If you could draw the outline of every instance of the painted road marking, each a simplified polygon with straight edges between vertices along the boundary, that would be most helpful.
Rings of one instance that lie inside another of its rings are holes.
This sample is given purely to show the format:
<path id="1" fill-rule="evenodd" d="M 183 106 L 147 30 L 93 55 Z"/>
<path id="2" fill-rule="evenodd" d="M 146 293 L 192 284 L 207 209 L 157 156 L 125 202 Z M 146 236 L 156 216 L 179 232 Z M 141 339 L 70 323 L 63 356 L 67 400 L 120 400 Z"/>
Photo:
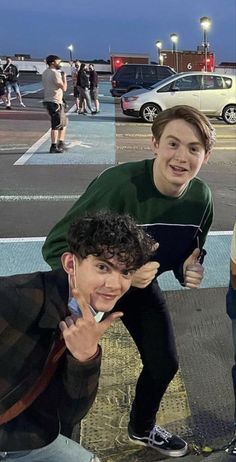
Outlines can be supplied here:
<path id="1" fill-rule="evenodd" d="M 80 195 L 79 194 L 77 195 L 73 194 L 71 195 L 24 195 L 20 196 L 14 195 L 1 195 L 0 198 L 0 202 L 10 202 L 35 201 L 68 201 L 75 200 L 79 199 Z"/>
<path id="2" fill-rule="evenodd" d="M 42 247 L 45 237 L 26 237 L 22 238 L 4 238 L 0 239 L 0 250 L 1 254 L 0 267 L 0 275 L 6 275 L 24 273 L 38 271 L 45 271 L 50 269 L 43 259 L 41 252 Z M 207 256 L 204 263 L 205 273 L 201 288 L 227 287 L 229 280 L 229 269 L 230 247 L 232 231 L 216 231 L 210 233 L 207 238 L 205 248 L 207 252 Z M 166 272 L 158 278 L 160 286 L 164 291 L 171 290 L 184 290 L 175 278 L 172 272 Z"/>
<path id="3" fill-rule="evenodd" d="M 33 155 L 40 149 L 43 144 L 49 140 L 51 132 L 51 129 L 49 129 L 44 135 L 27 150 L 14 164 L 15 165 L 22 165 L 26 164 Z M 69 114 L 70 112 L 74 112 L 76 106 L 75 105 L 66 113 Z"/>
<path id="4" fill-rule="evenodd" d="M 50 142 L 50 129 L 32 146 L 13 164 L 19 166 L 26 165 L 60 165 L 83 164 L 87 165 L 96 164 L 112 165 L 115 164 L 116 154 L 115 131 L 115 107 L 114 102 L 110 103 L 101 103 L 101 111 L 99 114 L 86 116 L 75 113 L 75 104 L 67 113 L 69 120 L 67 131 L 67 140 L 69 144 L 69 149 L 61 154 L 49 154 Z"/>

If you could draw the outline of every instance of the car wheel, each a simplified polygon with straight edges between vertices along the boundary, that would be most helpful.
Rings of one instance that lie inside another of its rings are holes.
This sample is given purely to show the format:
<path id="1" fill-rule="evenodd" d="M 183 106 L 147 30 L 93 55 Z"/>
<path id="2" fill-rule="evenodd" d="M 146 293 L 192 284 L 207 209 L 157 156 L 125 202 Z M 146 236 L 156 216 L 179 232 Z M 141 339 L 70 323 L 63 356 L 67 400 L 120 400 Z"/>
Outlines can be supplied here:
<path id="1" fill-rule="evenodd" d="M 236 123 L 236 105 L 232 104 L 227 106 L 223 109 L 222 115 L 223 119 L 227 124 L 231 124 L 232 125 Z"/>
<path id="2" fill-rule="evenodd" d="M 161 113 L 161 111 L 160 107 L 153 103 L 147 103 L 141 108 L 140 112 L 141 116 L 145 122 L 152 123 L 157 116 L 160 111 Z"/>

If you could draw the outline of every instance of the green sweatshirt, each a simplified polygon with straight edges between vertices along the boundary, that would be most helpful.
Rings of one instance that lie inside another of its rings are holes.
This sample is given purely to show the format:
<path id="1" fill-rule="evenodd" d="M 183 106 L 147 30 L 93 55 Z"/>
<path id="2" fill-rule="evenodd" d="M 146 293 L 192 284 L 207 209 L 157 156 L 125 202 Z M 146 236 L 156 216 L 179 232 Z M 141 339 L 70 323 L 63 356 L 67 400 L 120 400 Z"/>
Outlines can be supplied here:
<path id="1" fill-rule="evenodd" d="M 90 184 L 85 192 L 75 203 L 65 216 L 50 232 L 43 247 L 43 257 L 53 269 L 60 266 L 60 257 L 68 248 L 66 237 L 70 224 L 81 214 L 102 209 L 111 209 L 118 213 L 128 213 L 153 236 L 160 245 L 154 257 L 160 264 L 159 275 L 165 271 L 173 270 L 178 279 L 183 283 L 182 270 L 182 264 L 197 246 L 202 249 L 213 218 L 213 206 L 211 192 L 206 184 L 198 178 L 192 179 L 180 197 L 165 196 L 158 191 L 153 181 L 153 159 L 127 163 L 106 169 Z"/>

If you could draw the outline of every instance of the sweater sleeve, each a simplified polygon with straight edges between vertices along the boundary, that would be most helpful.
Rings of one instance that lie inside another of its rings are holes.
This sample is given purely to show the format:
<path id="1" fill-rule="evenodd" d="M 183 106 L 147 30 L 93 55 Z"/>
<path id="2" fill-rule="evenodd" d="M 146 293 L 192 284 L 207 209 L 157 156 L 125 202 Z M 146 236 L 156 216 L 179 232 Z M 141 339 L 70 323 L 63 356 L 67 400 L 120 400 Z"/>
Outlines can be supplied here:
<path id="1" fill-rule="evenodd" d="M 59 412 L 61 427 L 61 432 L 64 436 L 71 437 L 74 426 L 87 414 L 95 399 L 97 392 L 100 373 L 101 359 L 101 347 L 99 347 L 99 353 L 93 360 L 81 363 L 68 353 L 64 357 L 63 362 L 58 371 L 58 375 L 63 379 L 60 382 Z"/>
<path id="2" fill-rule="evenodd" d="M 102 209 L 111 210 L 122 213 L 124 209 L 124 205 L 120 193 L 120 184 L 118 188 L 114 182 L 114 175 L 107 171 L 113 169 L 108 169 L 90 184 L 85 192 L 75 203 L 65 216 L 53 228 L 50 232 L 43 246 L 43 256 L 46 262 L 54 269 L 60 267 L 60 257 L 62 253 L 68 250 L 68 246 L 66 238 L 70 224 L 74 222 L 77 218 L 79 216 L 87 212 L 97 211 Z"/>

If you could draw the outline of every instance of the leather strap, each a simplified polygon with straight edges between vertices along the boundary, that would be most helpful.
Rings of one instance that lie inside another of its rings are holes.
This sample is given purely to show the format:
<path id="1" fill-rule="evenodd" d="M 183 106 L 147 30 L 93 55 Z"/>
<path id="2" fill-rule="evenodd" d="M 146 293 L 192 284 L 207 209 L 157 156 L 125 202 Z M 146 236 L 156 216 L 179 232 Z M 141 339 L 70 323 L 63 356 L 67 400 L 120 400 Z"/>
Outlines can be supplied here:
<path id="1" fill-rule="evenodd" d="M 38 378 L 30 390 L 24 396 L 1 415 L 0 416 L 0 425 L 5 424 L 16 417 L 31 405 L 40 394 L 45 390 L 49 383 L 58 365 L 58 361 L 66 349 L 66 346 L 63 338 L 61 337 L 56 339 L 53 345 L 49 354 L 42 373 Z"/>

